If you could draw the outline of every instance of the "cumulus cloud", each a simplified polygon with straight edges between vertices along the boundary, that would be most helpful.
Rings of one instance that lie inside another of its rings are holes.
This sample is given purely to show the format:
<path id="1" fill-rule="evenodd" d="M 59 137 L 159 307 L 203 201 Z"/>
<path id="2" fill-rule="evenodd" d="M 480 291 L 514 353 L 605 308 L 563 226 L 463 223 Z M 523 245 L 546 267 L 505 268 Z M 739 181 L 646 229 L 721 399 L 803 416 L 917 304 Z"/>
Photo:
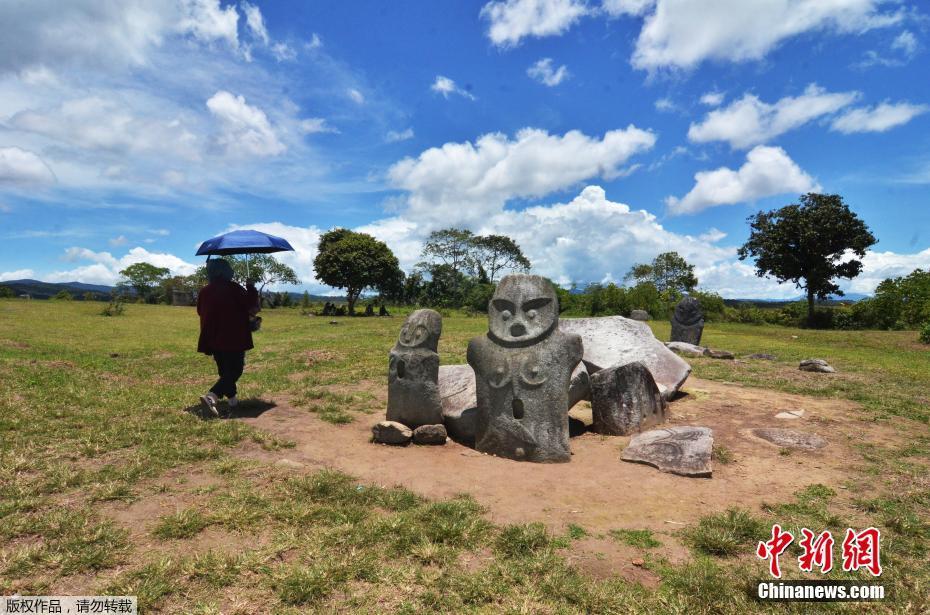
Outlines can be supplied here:
<path id="1" fill-rule="evenodd" d="M 407 140 L 414 138 L 414 131 L 412 128 L 408 128 L 401 131 L 389 131 L 385 136 L 385 141 L 391 143 Z"/>
<path id="2" fill-rule="evenodd" d="M 478 219 L 490 212 L 499 209 L 510 199 L 543 196 L 556 190 L 565 189 L 592 177 L 616 178 L 628 171 L 622 167 L 634 155 L 651 149 L 656 141 L 654 133 L 631 125 L 626 128 L 608 131 L 600 139 L 572 130 L 559 137 L 540 129 L 528 128 L 520 130 L 513 139 L 499 132 L 481 136 L 475 142 L 449 143 L 426 150 L 416 158 L 407 158 L 393 165 L 388 172 L 389 179 L 395 187 L 409 192 L 408 205 L 417 215 L 437 218 L 451 224 L 458 220 Z"/>
<path id="3" fill-rule="evenodd" d="M 125 235 L 120 235 L 116 237 L 111 239 L 107 242 L 113 247 L 119 247 L 127 244 L 129 240 L 127 239 Z"/>
<path id="4" fill-rule="evenodd" d="M 220 120 L 222 127 L 218 140 L 219 145 L 228 153 L 247 156 L 273 156 L 283 153 L 287 147 L 279 140 L 264 111 L 247 103 L 242 95 L 236 96 L 227 91 L 221 90 L 209 99 L 206 104 L 211 113 Z"/>
<path id="5" fill-rule="evenodd" d="M 695 186 L 682 198 L 670 196 L 665 201 L 671 215 L 692 214 L 711 207 L 748 202 L 775 195 L 789 193 L 802 193 L 819 190 L 817 183 L 792 160 L 781 147 L 758 146 L 748 152 L 746 162 L 737 170 L 722 167 L 712 171 L 702 171 L 695 174 Z"/>
<path id="6" fill-rule="evenodd" d="M 0 281 L 9 281 L 23 279 L 35 279 L 35 272 L 31 269 L 20 269 L 18 270 L 4 272 L 0 272 Z"/>
<path id="7" fill-rule="evenodd" d="M 551 58 L 542 58 L 527 69 L 527 75 L 546 86 L 553 87 L 557 85 L 570 76 L 567 66 L 563 65 L 554 70 Z"/>
<path id="8" fill-rule="evenodd" d="M 494 45 L 505 47 L 515 46 L 525 37 L 542 37 L 562 34 L 583 16 L 587 14 L 589 10 L 584 0 L 495 0 L 484 5 L 479 15 L 489 22 L 487 35 Z"/>
<path id="9" fill-rule="evenodd" d="M 657 0 L 654 11 L 647 16 L 637 40 L 632 62 L 635 67 L 651 71 L 663 68 L 690 69 L 707 60 L 742 62 L 760 59 L 785 40 L 806 32 L 825 31 L 840 33 L 859 33 L 875 28 L 899 23 L 903 17 L 900 13 L 884 13 L 880 10 L 884 0 L 835 0 L 828 2 L 813 2 L 806 0 L 782 0 L 774 2 L 747 2 L 743 0 L 720 0 L 713 2 L 693 2 L 689 0 Z M 695 24 L 700 24 L 700 35 L 695 35 Z"/>
<path id="10" fill-rule="evenodd" d="M 610 17 L 619 17 L 624 15 L 637 16 L 644 14 L 655 5 L 656 0 L 602 0 L 602 8 Z"/>
<path id="11" fill-rule="evenodd" d="M 35 153 L 16 147 L 0 147 L 0 185 L 24 185 L 50 183 L 55 181 L 55 177 L 48 165 Z"/>
<path id="12" fill-rule="evenodd" d="M 884 102 L 874 107 L 863 107 L 852 109 L 835 119 L 831 125 L 831 129 L 845 134 L 867 132 L 884 132 L 893 128 L 907 123 L 913 118 L 930 110 L 930 105 L 917 105 L 904 102 L 898 103 Z"/>
<path id="13" fill-rule="evenodd" d="M 869 294 L 873 292 L 879 283 L 885 279 L 892 277 L 905 276 L 918 268 L 930 271 L 930 247 L 922 251 L 912 254 L 901 254 L 888 251 L 882 252 L 871 250 L 861 259 L 863 263 L 863 270 L 860 276 L 842 285 L 844 289 L 852 292 Z M 850 254 L 849 259 L 854 257 Z"/>
<path id="14" fill-rule="evenodd" d="M 725 107 L 710 111 L 701 122 L 690 124 L 688 138 L 693 142 L 727 141 L 733 148 L 741 149 L 766 142 L 784 133 L 801 126 L 819 117 L 837 112 L 855 101 L 860 95 L 856 92 L 830 93 L 815 84 L 809 84 L 801 96 L 783 98 L 774 103 L 766 103 L 754 95 L 747 94 Z"/>
<path id="15" fill-rule="evenodd" d="M 667 97 L 662 98 L 658 99 L 654 102 L 654 106 L 657 111 L 664 112 L 670 112 L 676 110 L 677 106 L 671 99 Z"/>
<path id="16" fill-rule="evenodd" d="M 719 106 L 723 101 L 725 97 L 723 93 L 714 91 L 712 92 L 708 92 L 701 96 L 700 101 L 702 104 L 713 107 Z"/>
<path id="17" fill-rule="evenodd" d="M 354 88 L 349 88 L 346 92 L 347 96 L 354 102 L 357 104 L 363 104 L 365 101 L 364 95 L 358 90 Z"/>
<path id="18" fill-rule="evenodd" d="M 475 96 L 465 89 L 460 88 L 455 82 L 456 81 L 444 76 L 438 75 L 431 86 L 431 90 L 442 95 L 443 97 L 447 99 L 454 94 L 462 96 L 471 100 L 475 100 Z"/>
<path id="19" fill-rule="evenodd" d="M 79 247 L 72 247 L 65 251 L 64 260 L 71 262 L 86 262 L 90 263 L 70 269 L 54 271 L 43 279 L 49 282 L 64 282 L 79 281 L 92 284 L 113 285 L 121 280 L 120 271 L 135 263 L 144 262 L 160 267 L 168 268 L 171 275 L 189 275 L 195 272 L 198 266 L 183 260 L 172 254 L 160 252 L 151 252 L 141 247 L 134 247 L 121 257 L 115 257 L 111 252 L 99 252 Z"/>

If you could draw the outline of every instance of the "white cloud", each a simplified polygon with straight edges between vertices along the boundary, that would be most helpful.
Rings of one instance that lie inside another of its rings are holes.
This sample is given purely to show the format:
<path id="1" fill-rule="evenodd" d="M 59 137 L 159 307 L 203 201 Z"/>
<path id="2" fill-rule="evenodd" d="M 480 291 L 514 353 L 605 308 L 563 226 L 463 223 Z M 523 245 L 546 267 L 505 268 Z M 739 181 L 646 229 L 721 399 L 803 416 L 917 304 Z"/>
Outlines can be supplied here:
<path id="1" fill-rule="evenodd" d="M 690 69 L 707 60 L 742 61 L 759 60 L 785 40 L 805 32 L 818 31 L 831 31 L 839 33 L 857 33 L 900 22 L 903 17 L 900 13 L 886 14 L 879 12 L 884 0 L 839 0 L 821 1 L 799 0 L 779 0 L 764 2 L 748 2 L 744 0 L 718 0 L 714 2 L 694 2 L 690 0 L 658 0 L 653 12 L 648 15 L 637 40 L 632 60 L 634 66 L 641 69 L 679 68 Z"/>
<path id="2" fill-rule="evenodd" d="M 750 93 L 724 107 L 710 111 L 700 123 L 691 123 L 687 137 L 694 142 L 726 141 L 734 148 L 747 148 L 770 140 L 819 117 L 834 113 L 855 101 L 860 95 L 856 92 L 831 93 L 811 83 L 800 96 L 783 98 L 772 104 L 766 103 Z"/>
<path id="3" fill-rule="evenodd" d="M 916 54 L 919 46 L 917 38 L 912 32 L 905 30 L 900 33 L 893 41 L 891 45 L 892 50 L 900 51 L 908 58 Z"/>
<path id="4" fill-rule="evenodd" d="M 113 285 L 120 281 L 119 271 L 135 263 L 144 262 L 160 267 L 168 268 L 171 275 L 189 275 L 195 272 L 198 266 L 183 260 L 172 254 L 160 252 L 151 252 L 141 247 L 135 247 L 119 258 L 115 257 L 109 252 L 96 252 L 87 248 L 73 247 L 65 251 L 64 260 L 71 262 L 90 261 L 90 264 L 66 270 L 55 271 L 44 277 L 45 282 L 63 282 L 80 281 L 86 283 Z"/>
<path id="5" fill-rule="evenodd" d="M 748 152 L 746 161 L 737 171 L 724 167 L 711 171 L 703 171 L 695 174 L 695 186 L 683 198 L 667 197 L 666 202 L 670 215 L 694 214 L 710 207 L 748 202 L 775 195 L 789 193 L 802 193 L 819 190 L 815 180 L 805 173 L 780 147 L 758 146 Z"/>
<path id="6" fill-rule="evenodd" d="M 451 94 L 456 94 L 462 96 L 471 100 L 475 100 L 475 96 L 465 89 L 458 87 L 454 80 L 444 76 L 438 75 L 431 86 L 431 90 L 443 95 L 444 98 L 448 99 Z"/>
<path id="7" fill-rule="evenodd" d="M 864 107 L 852 109 L 835 119 L 831 125 L 831 129 L 845 134 L 867 132 L 884 132 L 898 126 L 905 124 L 915 117 L 930 110 L 930 105 L 917 105 L 904 102 L 895 104 L 884 102 L 874 107 Z"/>
<path id="8" fill-rule="evenodd" d="M 494 45 L 505 47 L 515 46 L 525 37 L 542 37 L 562 34 L 589 11 L 584 0 L 495 0 L 484 5 L 479 15 L 490 23 L 487 34 Z"/>
<path id="9" fill-rule="evenodd" d="M 714 91 L 712 92 L 708 92 L 701 96 L 700 101 L 703 104 L 708 106 L 715 107 L 719 106 L 725 98 L 725 94 L 720 92 Z"/>
<path id="10" fill-rule="evenodd" d="M 316 256 L 318 244 L 322 232 L 317 226 L 303 227 L 298 227 L 276 222 L 270 222 L 245 225 L 233 225 L 221 232 L 227 232 L 239 229 L 249 229 L 256 230 L 284 238 L 292 245 L 295 251 L 275 253 L 271 256 L 294 269 L 303 285 L 309 286 L 316 290 L 320 290 L 324 287 L 316 280 L 312 262 Z M 272 290 L 279 290 L 286 287 L 276 288 Z"/>
<path id="11" fill-rule="evenodd" d="M 35 153 L 16 147 L 0 147 L 0 186 L 7 184 L 38 184 L 55 182 L 55 177 L 48 165 Z"/>
<path id="12" fill-rule="evenodd" d="M 253 36 L 261 41 L 267 46 L 270 41 L 270 37 L 266 28 L 262 14 L 258 6 L 253 5 L 247 2 L 243 2 L 242 7 L 246 17 L 246 24 Z"/>
<path id="13" fill-rule="evenodd" d="M 602 0 L 602 9 L 612 17 L 619 17 L 624 15 L 637 16 L 644 14 L 655 5 L 656 0 Z"/>
<path id="14" fill-rule="evenodd" d="M 658 99 L 654 102 L 654 106 L 657 111 L 664 112 L 670 112 L 676 110 L 677 106 L 671 99 L 667 97 L 662 98 Z"/>
<path id="15" fill-rule="evenodd" d="M 863 270 L 860 276 L 842 284 L 843 288 L 849 291 L 859 293 L 872 293 L 878 284 L 885 279 L 892 277 L 905 276 L 918 268 L 930 271 L 930 247 L 920 252 L 912 254 L 901 254 L 888 251 L 884 252 L 867 251 L 865 257 L 861 259 L 863 263 Z"/>
<path id="16" fill-rule="evenodd" d="M 542 58 L 527 69 L 527 75 L 545 85 L 553 88 L 571 75 L 564 64 L 556 69 L 553 69 L 551 58 Z"/>
<path id="17" fill-rule="evenodd" d="M 540 197 L 556 190 L 566 189 L 592 177 L 615 178 L 629 171 L 622 166 L 634 155 L 651 149 L 657 139 L 653 133 L 631 125 L 626 128 L 609 131 L 600 139 L 573 130 L 561 135 L 551 135 L 543 129 L 523 128 L 511 139 L 499 132 L 480 136 L 475 142 L 449 143 L 426 150 L 416 158 L 407 158 L 393 165 L 388 172 L 389 179 L 395 187 L 409 192 L 408 206 L 416 215 L 443 221 L 446 226 L 465 220 L 477 220 L 494 211 L 501 209 L 508 200 L 515 198 Z"/>
<path id="18" fill-rule="evenodd" d="M 182 32 L 193 34 L 195 38 L 205 42 L 224 41 L 234 48 L 238 47 L 238 14 L 234 6 L 221 7 L 220 0 L 179 0 L 178 4 L 181 12 L 181 17 L 176 27 Z"/>
<path id="19" fill-rule="evenodd" d="M 10 213 L 14 210 L 11 207 L 3 203 L 0 203 L 0 213 Z"/>
<path id="20" fill-rule="evenodd" d="M 359 90 L 353 88 L 349 88 L 346 92 L 347 96 L 351 99 L 357 104 L 362 104 L 366 101 L 363 95 Z"/>
<path id="21" fill-rule="evenodd" d="M 703 233 L 698 236 L 699 240 L 709 243 L 715 243 L 724 239 L 728 234 L 714 227 L 712 227 Z"/>
<path id="22" fill-rule="evenodd" d="M 286 150 L 286 146 L 279 140 L 266 115 L 261 109 L 247 104 L 243 96 L 235 96 L 229 92 L 220 90 L 206 102 L 209 110 L 221 121 L 223 130 L 218 139 L 219 143 L 228 153 L 251 156 L 272 156 L 280 154 Z"/>
<path id="23" fill-rule="evenodd" d="M 31 269 L 21 269 L 7 272 L 0 272 L 0 281 L 9 281 L 23 279 L 34 279 L 36 273 Z"/>
<path id="24" fill-rule="evenodd" d="M 120 235 L 116 237 L 109 240 L 109 245 L 113 247 L 119 247 L 127 244 L 128 240 L 124 235 Z"/>
<path id="25" fill-rule="evenodd" d="M 284 61 L 291 61 L 296 59 L 297 55 L 297 51 L 287 43 L 282 42 L 278 42 L 271 45 L 270 49 L 272 54 L 279 62 Z"/>
<path id="26" fill-rule="evenodd" d="M 313 33 L 310 41 L 305 44 L 306 49 L 313 51 L 322 48 L 323 44 L 321 39 L 317 33 Z"/>
<path id="27" fill-rule="evenodd" d="M 338 133 L 338 130 L 328 125 L 325 119 L 321 118 L 308 118 L 299 121 L 298 126 L 302 134 L 326 133 Z"/>
<path id="28" fill-rule="evenodd" d="M 414 138 L 414 131 L 411 127 L 401 131 L 390 131 L 386 134 L 385 139 L 388 143 L 398 142 Z"/>

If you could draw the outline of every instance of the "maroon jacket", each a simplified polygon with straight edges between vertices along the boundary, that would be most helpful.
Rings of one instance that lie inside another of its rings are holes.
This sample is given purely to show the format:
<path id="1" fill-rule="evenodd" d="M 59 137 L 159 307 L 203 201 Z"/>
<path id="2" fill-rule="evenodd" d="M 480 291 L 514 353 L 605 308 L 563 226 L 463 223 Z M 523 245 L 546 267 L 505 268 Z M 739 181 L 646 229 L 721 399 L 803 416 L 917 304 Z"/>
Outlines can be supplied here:
<path id="1" fill-rule="evenodd" d="M 258 294 L 255 288 L 244 289 L 235 282 L 220 280 L 211 282 L 199 292 L 197 310 L 200 317 L 200 334 L 197 351 L 209 355 L 217 351 L 235 352 L 248 350 L 254 347 L 249 323 L 251 312 L 259 310 Z"/>

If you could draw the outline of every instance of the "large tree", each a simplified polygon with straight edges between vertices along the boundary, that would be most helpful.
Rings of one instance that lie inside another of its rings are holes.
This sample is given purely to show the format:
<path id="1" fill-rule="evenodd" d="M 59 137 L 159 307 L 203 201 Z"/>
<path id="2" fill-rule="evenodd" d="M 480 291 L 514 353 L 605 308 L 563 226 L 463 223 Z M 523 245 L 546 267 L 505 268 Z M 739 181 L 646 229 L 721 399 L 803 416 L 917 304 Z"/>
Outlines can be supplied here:
<path id="1" fill-rule="evenodd" d="M 843 291 L 833 282 L 835 278 L 853 279 L 862 271 L 862 262 L 852 256 L 864 257 L 865 251 L 877 241 L 865 223 L 849 209 L 840 195 L 810 193 L 800 196 L 800 204 L 791 204 L 776 210 L 758 213 L 748 218 L 751 229 L 750 237 L 738 252 L 740 260 L 755 258 L 756 274 L 761 277 L 773 276 L 780 282 L 792 281 L 798 288 L 806 291 L 808 307 L 808 324 L 813 326 L 815 299 L 826 299 L 832 294 L 843 296 Z"/>
<path id="2" fill-rule="evenodd" d="M 232 260 L 232 265 L 235 279 L 244 283 L 250 279 L 257 285 L 260 297 L 265 297 L 264 291 L 267 286 L 280 284 L 299 285 L 301 282 L 296 273 L 291 267 L 279 261 L 268 254 L 256 254 Z"/>
<path id="3" fill-rule="evenodd" d="M 626 279 L 633 279 L 638 285 L 647 282 L 652 283 L 660 293 L 666 294 L 670 291 L 675 291 L 679 293 L 692 291 L 697 285 L 698 281 L 694 273 L 694 266 L 690 264 L 676 252 L 660 253 L 650 264 L 635 264 L 627 274 Z"/>
<path id="4" fill-rule="evenodd" d="M 134 289 L 141 300 L 145 301 L 149 301 L 153 300 L 154 291 L 170 273 L 169 268 L 158 267 L 149 263 L 141 262 L 130 265 L 118 273 L 125 278 L 128 285 Z"/>
<path id="5" fill-rule="evenodd" d="M 517 243 L 509 237 L 501 235 L 485 235 L 472 238 L 472 258 L 476 272 L 480 279 L 480 271 L 485 272 L 490 283 L 495 283 L 498 273 L 507 270 L 528 271 L 531 266 L 529 259 L 525 256 Z"/>
<path id="6" fill-rule="evenodd" d="M 449 265 L 454 271 L 463 273 L 473 267 L 474 234 L 470 231 L 465 229 L 448 228 L 431 232 L 422 251 L 422 256 L 435 263 L 437 260 L 443 264 Z"/>
<path id="7" fill-rule="evenodd" d="M 354 305 L 365 288 L 375 288 L 380 290 L 387 284 L 394 285 L 403 275 L 399 268 L 398 260 L 387 245 L 369 235 L 341 228 L 337 228 L 323 234 L 319 242 L 318 253 L 314 261 L 314 268 L 318 279 L 329 286 L 346 289 L 346 293 L 349 313 L 354 315 Z"/>

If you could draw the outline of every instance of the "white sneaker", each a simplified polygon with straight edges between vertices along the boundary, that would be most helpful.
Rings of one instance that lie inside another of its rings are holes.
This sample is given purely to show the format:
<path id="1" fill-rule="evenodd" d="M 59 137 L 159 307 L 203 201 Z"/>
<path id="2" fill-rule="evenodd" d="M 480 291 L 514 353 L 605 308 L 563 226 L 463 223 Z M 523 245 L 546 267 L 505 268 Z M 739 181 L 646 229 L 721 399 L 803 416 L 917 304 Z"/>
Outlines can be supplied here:
<path id="1" fill-rule="evenodd" d="M 206 394 L 201 396 L 200 399 L 201 401 L 212 416 L 216 417 L 220 416 L 217 408 L 218 400 L 217 396 L 213 392 L 209 392 Z"/>

